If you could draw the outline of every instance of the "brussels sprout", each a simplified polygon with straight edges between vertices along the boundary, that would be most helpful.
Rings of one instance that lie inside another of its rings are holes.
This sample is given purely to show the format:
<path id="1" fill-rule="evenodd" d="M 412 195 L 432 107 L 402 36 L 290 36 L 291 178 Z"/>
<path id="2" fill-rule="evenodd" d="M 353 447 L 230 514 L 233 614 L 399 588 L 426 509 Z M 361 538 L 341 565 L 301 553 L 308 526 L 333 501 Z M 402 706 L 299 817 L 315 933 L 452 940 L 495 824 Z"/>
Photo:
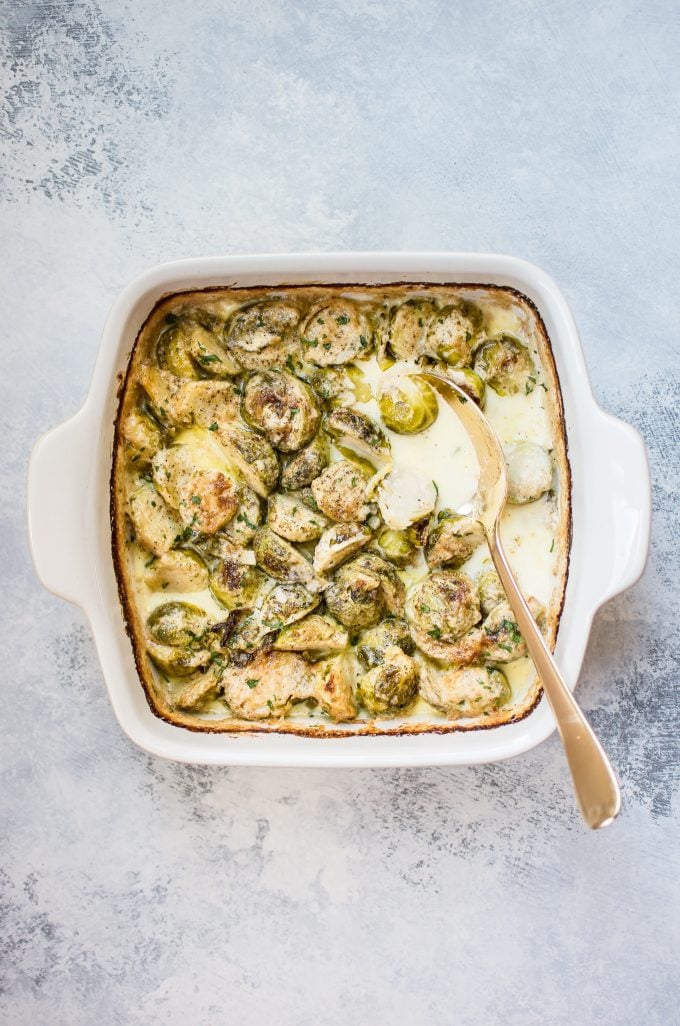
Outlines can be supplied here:
<path id="1" fill-rule="evenodd" d="M 260 501 L 256 493 L 246 486 L 241 486 L 240 501 L 234 517 L 222 531 L 223 536 L 227 542 L 241 546 L 246 546 L 251 542 L 258 527 L 262 524 L 263 515 Z"/>
<path id="2" fill-rule="evenodd" d="M 369 543 L 372 537 L 371 529 L 362 524 L 336 524 L 327 529 L 321 536 L 315 548 L 313 560 L 313 566 L 316 573 L 321 574 L 330 572 Z"/>
<path id="3" fill-rule="evenodd" d="M 482 344 L 476 351 L 474 357 L 474 369 L 491 388 L 502 396 L 513 395 L 527 390 L 531 377 L 535 377 L 535 367 L 528 349 L 519 339 L 506 333 Z"/>
<path id="4" fill-rule="evenodd" d="M 312 363 L 323 367 L 348 363 L 359 355 L 367 355 L 372 346 L 373 339 L 369 324 L 361 308 L 351 300 L 337 299 L 320 309 L 314 310 L 304 325 L 301 341 L 305 349 L 305 358 Z"/>
<path id="5" fill-rule="evenodd" d="M 314 498 L 320 510 L 332 519 L 345 522 L 364 521 L 373 510 L 367 502 L 367 481 L 361 470 L 349 460 L 343 460 L 327 467 L 312 483 L 311 487 Z"/>
<path id="6" fill-rule="evenodd" d="M 312 698 L 315 688 L 315 671 L 298 654 L 286 652 L 269 651 L 258 653 L 244 666 L 229 666 L 222 677 L 225 698 L 234 716 L 248 720 L 260 720 L 283 717 L 294 702 Z"/>
<path id="7" fill-rule="evenodd" d="M 231 520 L 237 510 L 240 497 L 239 488 L 233 479 L 217 469 L 195 469 L 195 456 L 193 447 L 189 445 L 174 445 L 155 454 L 152 463 L 152 474 L 156 488 L 166 501 L 177 509 L 180 520 L 187 527 L 204 534 L 213 534 Z"/>
<path id="8" fill-rule="evenodd" d="M 484 528 L 480 522 L 470 517 L 457 514 L 447 508 L 439 512 L 437 517 L 438 523 L 429 534 L 426 545 L 425 554 L 428 565 L 433 568 L 444 566 L 454 568 L 461 566 L 486 539 Z"/>
<path id="9" fill-rule="evenodd" d="M 273 445 L 284 452 L 297 451 L 309 442 L 316 434 L 320 419 L 320 410 L 312 389 L 293 375 L 282 371 L 271 370 L 251 375 L 245 385 L 241 407 L 242 416 L 249 425 L 264 432 Z"/>
<path id="10" fill-rule="evenodd" d="M 503 601 L 507 601 L 505 593 L 498 574 L 493 570 L 485 570 L 477 577 L 477 583 L 482 613 L 486 616 L 498 605 Z"/>
<path id="11" fill-rule="evenodd" d="M 204 648 L 193 648 L 185 646 L 176 646 L 159 644 L 153 641 L 147 641 L 146 648 L 148 654 L 153 662 L 163 673 L 173 677 L 187 677 L 208 667 L 210 662 L 210 652 Z"/>
<path id="12" fill-rule="evenodd" d="M 216 600 L 230 610 L 249 608 L 253 607 L 266 579 L 264 574 L 255 567 L 242 563 L 235 556 L 223 560 L 210 576 L 210 589 Z"/>
<path id="13" fill-rule="evenodd" d="M 314 680 L 313 697 L 317 700 L 323 712 L 337 723 L 354 719 L 357 714 L 357 707 L 354 695 L 354 688 L 356 677 L 355 665 L 350 655 L 342 653 L 314 666 L 315 675 Z"/>
<path id="14" fill-rule="evenodd" d="M 446 713 L 449 718 L 454 719 L 488 715 L 497 711 L 511 700 L 512 692 L 506 677 L 500 670 L 480 665 L 454 668 L 444 672 L 423 675 L 420 688 L 421 696 L 432 705 Z"/>
<path id="15" fill-rule="evenodd" d="M 505 452 L 507 470 L 508 502 L 515 504 L 525 504 L 536 500 L 552 487 L 553 468 L 550 454 L 538 444 L 528 441 L 523 441 L 510 445 Z"/>
<path id="16" fill-rule="evenodd" d="M 284 300 L 265 300 L 248 304 L 240 308 L 231 318 L 226 333 L 227 346 L 234 349 L 238 357 L 244 353 L 259 353 L 273 346 L 277 346 L 289 339 L 299 323 L 300 313 L 296 306 Z"/>
<path id="17" fill-rule="evenodd" d="M 138 478 L 138 485 L 130 496 L 128 506 L 130 518 L 134 529 L 136 540 L 145 548 L 159 557 L 170 550 L 181 531 L 181 525 L 154 487 L 152 482 L 143 478 Z"/>
<path id="18" fill-rule="evenodd" d="M 195 381 L 187 381 L 182 384 L 171 399 L 169 409 L 173 422 L 183 424 L 192 424 L 215 433 L 218 426 L 228 425 L 238 418 L 238 397 L 233 384 L 229 382 L 202 379 Z"/>
<path id="19" fill-rule="evenodd" d="M 204 610 L 192 604 L 179 601 L 170 601 L 162 604 L 154 609 L 147 619 L 147 628 L 153 640 L 163 645 L 180 646 L 187 646 L 193 644 L 204 635 L 209 623 L 208 617 Z"/>
<path id="20" fill-rule="evenodd" d="M 412 558 L 416 550 L 416 540 L 413 536 L 414 532 L 407 530 L 395 530 L 386 526 L 379 533 L 376 540 L 377 549 L 382 556 L 399 567 L 406 566 Z"/>
<path id="21" fill-rule="evenodd" d="M 379 622 L 386 612 L 399 613 L 403 605 L 403 584 L 392 567 L 378 556 L 371 553 L 361 553 L 340 567 L 325 594 L 328 609 L 341 623 L 352 629 L 368 628 Z"/>
<path id="22" fill-rule="evenodd" d="M 379 508 L 386 525 L 395 530 L 400 531 L 418 523 L 432 512 L 437 502 L 437 487 L 432 479 L 406 468 L 396 467 L 380 483 L 377 494 Z"/>
<path id="23" fill-rule="evenodd" d="M 452 642 L 445 642 L 437 639 L 431 631 L 425 631 L 417 627 L 411 626 L 411 635 L 414 642 L 421 651 L 431 659 L 448 667 L 452 666 L 465 665 L 479 661 L 484 656 L 484 637 L 481 629 L 477 627 L 472 628 L 456 640 Z"/>
<path id="24" fill-rule="evenodd" d="M 253 539 L 253 547 L 258 565 L 276 580 L 286 583 L 300 583 L 315 591 L 319 590 L 320 584 L 310 563 L 292 544 L 277 535 L 267 526 L 258 529 Z"/>
<path id="25" fill-rule="evenodd" d="M 395 309 L 392 314 L 389 332 L 389 345 L 392 352 L 397 358 L 407 360 L 415 360 L 426 352 L 426 339 L 429 325 L 436 309 L 434 304 L 431 300 L 416 298 L 408 300 Z"/>
<path id="26" fill-rule="evenodd" d="M 336 440 L 336 444 L 348 447 L 359 455 L 370 460 L 376 457 L 388 457 L 390 452 L 390 444 L 380 427 L 366 415 L 354 409 L 343 407 L 338 407 L 329 413 L 325 419 L 324 426 L 325 430 Z"/>
<path id="27" fill-rule="evenodd" d="M 167 427 L 176 424 L 190 424 L 191 414 L 183 409 L 175 409 L 175 404 L 177 397 L 182 395 L 182 389 L 188 382 L 165 370 L 160 369 L 154 366 L 146 365 L 141 368 L 139 375 L 139 380 L 148 401 L 148 408 L 163 430 Z"/>
<path id="28" fill-rule="evenodd" d="M 126 455 L 130 462 L 141 468 L 148 466 L 154 453 L 163 446 L 163 436 L 158 426 L 148 414 L 140 410 L 133 410 L 124 420 L 122 426 L 122 432 L 126 447 Z"/>
<path id="29" fill-rule="evenodd" d="M 370 669 L 385 662 L 385 651 L 396 646 L 409 656 L 414 652 L 414 644 L 409 629 L 408 623 L 403 618 L 390 618 L 363 632 L 360 637 L 357 649 L 357 656 L 364 667 Z"/>
<path id="30" fill-rule="evenodd" d="M 370 401 L 373 396 L 371 386 L 367 381 L 363 370 L 359 367 L 355 365 L 348 365 L 345 372 L 352 383 L 355 401 L 359 403 L 366 403 Z"/>
<path id="31" fill-rule="evenodd" d="M 270 444 L 262 437 L 235 425 L 217 428 L 216 435 L 247 483 L 258 495 L 265 497 L 275 488 L 279 474 L 279 464 L 275 453 Z"/>
<path id="32" fill-rule="evenodd" d="M 359 680 L 357 688 L 357 698 L 371 716 L 375 716 L 398 712 L 412 703 L 417 694 L 420 671 L 418 664 L 414 659 L 407 655 L 397 645 L 385 649 L 383 662 L 370 670 Z"/>
<path id="33" fill-rule="evenodd" d="M 438 356 L 452 367 L 461 367 L 469 364 L 476 337 L 483 324 L 482 312 L 472 303 L 462 300 L 446 306 L 437 312 L 431 321 L 426 343 L 428 351 Z"/>
<path id="34" fill-rule="evenodd" d="M 235 662 L 240 663 L 245 655 L 251 655 L 260 649 L 271 630 L 263 624 L 258 611 L 235 610 L 230 613 L 230 617 L 225 622 L 228 626 L 228 636 L 222 646 L 229 649 Z"/>
<path id="35" fill-rule="evenodd" d="M 348 367 L 325 367 L 321 369 L 315 369 L 310 376 L 310 382 L 318 396 L 325 402 L 330 402 L 334 400 L 351 401 L 353 397 L 353 387 L 352 382 L 348 375 Z"/>
<path id="36" fill-rule="evenodd" d="M 388 428 L 400 434 L 417 434 L 431 426 L 437 418 L 439 410 L 437 394 L 421 377 L 404 375 L 397 378 L 391 378 L 384 382 L 380 390 L 378 404 L 383 421 Z"/>
<path id="37" fill-rule="evenodd" d="M 299 497 L 293 494 L 286 494 L 276 493 L 268 499 L 268 524 L 278 535 L 290 541 L 297 542 L 313 541 L 320 537 L 328 523 L 323 514 L 313 511 L 306 506 Z"/>
<path id="38" fill-rule="evenodd" d="M 312 613 L 297 622 L 293 623 L 281 630 L 273 646 L 275 650 L 305 652 L 310 655 L 314 654 L 335 652 L 344 650 L 349 644 L 348 634 L 338 623 L 329 617 Z"/>
<path id="39" fill-rule="evenodd" d="M 220 674 L 213 672 L 201 673 L 195 680 L 187 683 L 174 698 L 172 704 L 178 709 L 184 711 L 201 711 L 219 696 L 222 689 L 221 678 Z"/>
<path id="40" fill-rule="evenodd" d="M 281 474 L 281 487 L 289 491 L 296 491 L 310 484 L 329 463 L 329 446 L 327 440 L 323 434 L 319 433 L 307 446 L 295 454 L 284 467 Z"/>
<path id="41" fill-rule="evenodd" d="M 230 353 L 225 349 L 218 338 L 189 315 L 183 315 L 161 333 L 156 344 L 156 356 L 159 366 L 182 378 L 194 379 L 203 376 L 218 378 L 226 378 L 239 374 L 242 369 Z"/>
<path id="42" fill-rule="evenodd" d="M 474 371 L 467 367 L 461 368 L 456 368 L 446 367 L 445 372 L 446 376 L 459 388 L 469 396 L 473 401 L 483 409 L 485 405 L 486 397 L 486 385 L 482 378 Z"/>
<path id="43" fill-rule="evenodd" d="M 310 592 L 302 585 L 298 583 L 276 585 L 269 593 L 262 607 L 261 614 L 262 623 L 269 630 L 275 630 L 300 620 L 317 607 L 320 601 L 319 596 Z"/>
<path id="44" fill-rule="evenodd" d="M 408 597 L 406 609 L 408 618 L 415 628 L 421 630 L 437 641 L 452 642 L 459 638 L 478 623 L 482 617 L 476 588 L 470 578 L 462 573 L 450 570 L 435 570 L 423 581 L 414 588 Z"/>
<path id="45" fill-rule="evenodd" d="M 145 563 L 144 581 L 151 590 L 168 589 L 173 592 L 191 592 L 204 590 L 208 585 L 208 571 L 202 562 L 193 554 L 189 552 L 173 550 L 162 554 Z"/>
<path id="46" fill-rule="evenodd" d="M 504 600 L 495 606 L 487 616 L 482 625 L 486 657 L 495 662 L 505 663 L 513 661 L 526 655 L 526 645 L 517 625 L 514 614 L 508 602 Z M 543 612 L 542 605 L 531 595 L 527 600 L 530 610 L 536 621 L 540 618 Z"/>

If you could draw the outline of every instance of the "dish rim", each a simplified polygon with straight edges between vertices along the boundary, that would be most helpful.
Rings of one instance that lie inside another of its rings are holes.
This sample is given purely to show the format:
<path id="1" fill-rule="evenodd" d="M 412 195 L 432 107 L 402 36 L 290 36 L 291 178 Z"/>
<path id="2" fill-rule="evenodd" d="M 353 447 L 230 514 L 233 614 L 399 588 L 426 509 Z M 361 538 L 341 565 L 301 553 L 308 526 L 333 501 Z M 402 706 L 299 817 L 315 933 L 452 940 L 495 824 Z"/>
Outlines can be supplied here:
<path id="1" fill-rule="evenodd" d="M 486 254 L 427 253 L 338 253 L 202 257 L 156 265 L 137 277 L 121 292 L 107 319 L 88 397 L 77 415 L 38 440 L 29 467 L 29 538 L 37 573 L 47 588 L 81 606 L 90 620 L 111 700 L 120 725 L 132 740 L 151 753 L 182 761 L 230 765 L 370 766 L 471 764 L 511 757 L 535 746 L 552 732 L 555 724 L 544 700 L 524 719 L 489 730 L 319 738 L 268 731 L 256 733 L 214 733 L 187 731 L 165 723 L 150 711 L 138 680 L 120 608 L 111 609 L 111 578 L 118 596 L 110 553 L 110 525 L 102 532 L 101 485 L 103 475 L 108 509 L 108 481 L 118 389 L 111 389 L 112 380 L 121 381 L 137 331 L 154 305 L 168 293 L 218 286 L 319 284 L 478 283 L 515 288 L 536 306 L 550 340 L 565 407 L 564 425 L 572 471 L 572 516 L 576 535 L 582 512 L 577 513 L 576 486 L 580 498 L 585 476 L 593 486 L 594 450 L 618 471 L 608 481 L 617 485 L 597 534 L 601 542 L 611 534 L 617 544 L 596 548 L 589 588 L 572 589 L 574 550 L 556 652 L 571 688 L 578 676 L 594 614 L 602 603 L 634 582 L 643 570 L 649 539 L 649 477 L 643 443 L 634 429 L 601 411 L 593 398 L 573 317 L 559 288 L 540 268 L 513 257 Z M 68 453 L 71 472 L 50 531 L 41 501 L 59 469 L 63 470 Z M 66 527 L 67 544 L 55 551 L 55 536 Z M 102 558 L 102 533 L 108 546 L 108 568 Z M 587 461 L 574 470 L 575 451 Z M 133 688 L 143 700 L 143 708 L 129 692 Z M 590 435 L 588 447 L 581 445 L 584 435 Z M 130 655 L 126 664 L 120 643 Z"/>

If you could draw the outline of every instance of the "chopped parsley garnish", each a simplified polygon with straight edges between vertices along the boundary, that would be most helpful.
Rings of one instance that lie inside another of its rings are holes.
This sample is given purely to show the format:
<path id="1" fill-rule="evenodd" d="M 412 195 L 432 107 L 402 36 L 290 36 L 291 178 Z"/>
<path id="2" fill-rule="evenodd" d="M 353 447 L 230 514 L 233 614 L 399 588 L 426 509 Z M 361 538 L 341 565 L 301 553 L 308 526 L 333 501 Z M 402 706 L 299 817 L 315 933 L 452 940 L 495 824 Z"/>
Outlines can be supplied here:
<path id="1" fill-rule="evenodd" d="M 330 350 L 331 346 L 331 344 L 330 342 L 327 342 L 323 343 L 323 349 L 327 351 Z"/>
<path id="2" fill-rule="evenodd" d="M 425 614 L 430 612 L 430 608 L 429 606 L 425 604 L 421 604 L 419 607 L 420 611 Z"/>
<path id="3" fill-rule="evenodd" d="M 144 563 L 145 568 L 149 568 L 150 567 L 157 561 L 158 557 L 159 556 L 153 555 Z"/>
<path id="4" fill-rule="evenodd" d="M 433 629 L 427 632 L 429 636 L 436 640 L 440 640 L 441 636 L 441 630 L 439 627 L 435 626 Z"/>
<path id="5" fill-rule="evenodd" d="M 213 422 L 209 427 L 208 431 L 214 432 L 218 430 L 218 426 L 217 422 Z"/>
<path id="6" fill-rule="evenodd" d="M 192 504 L 196 505 L 200 505 L 202 501 L 202 500 L 201 496 L 197 495 L 192 495 L 191 500 Z"/>
<path id="7" fill-rule="evenodd" d="M 309 339 L 301 336 L 301 341 L 303 345 L 310 347 L 318 347 L 318 339 Z"/>
<path id="8" fill-rule="evenodd" d="M 553 537 L 550 549 L 550 553 L 552 553 L 554 549 L 555 544 L 555 540 Z"/>
<path id="9" fill-rule="evenodd" d="M 359 338 L 361 348 L 365 349 L 368 345 L 368 342 L 366 338 L 362 333 Z"/>
<path id="10" fill-rule="evenodd" d="M 463 404 L 468 402 L 468 398 L 462 395 L 457 395 L 459 402 L 463 403 Z"/>
<path id="11" fill-rule="evenodd" d="M 199 359 L 201 363 L 206 364 L 217 362 L 222 362 L 219 356 L 215 354 L 201 353 Z"/>
<path id="12" fill-rule="evenodd" d="M 337 324 L 341 325 L 345 325 L 349 323 L 350 319 L 348 315 L 343 314 L 335 318 Z"/>
<path id="13" fill-rule="evenodd" d="M 253 689 L 260 681 L 260 678 L 250 678 L 246 680 L 246 684 L 249 689 Z"/>
<path id="14" fill-rule="evenodd" d="M 267 700 L 267 704 L 269 708 L 269 709 L 273 711 L 274 705 L 273 707 L 273 703 L 271 700 Z"/>
<path id="15" fill-rule="evenodd" d="M 246 514 L 241 512 L 242 513 L 237 514 L 236 519 L 239 522 L 244 524 L 251 529 L 255 530 L 257 529 L 257 525 L 251 522 L 248 518 Z"/>

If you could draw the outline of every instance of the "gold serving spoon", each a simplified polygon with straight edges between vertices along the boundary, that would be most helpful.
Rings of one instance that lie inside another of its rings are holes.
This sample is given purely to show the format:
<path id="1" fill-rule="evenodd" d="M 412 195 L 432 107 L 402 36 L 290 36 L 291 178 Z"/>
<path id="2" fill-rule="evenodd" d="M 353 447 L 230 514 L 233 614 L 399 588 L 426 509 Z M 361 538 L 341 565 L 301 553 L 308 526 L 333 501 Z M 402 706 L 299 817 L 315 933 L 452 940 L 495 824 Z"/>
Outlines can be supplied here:
<path id="1" fill-rule="evenodd" d="M 483 525 L 492 559 L 553 712 L 566 754 L 578 803 L 585 823 L 594 829 L 607 825 L 615 819 L 620 809 L 620 790 L 612 766 L 587 720 L 567 686 L 515 580 L 503 550 L 500 529 L 500 519 L 507 500 L 506 462 L 500 443 L 481 410 L 462 390 L 441 374 L 424 370 L 421 375 L 434 386 L 454 410 L 472 441 L 478 460 L 480 471 L 478 494 L 482 508 L 477 517 Z"/>

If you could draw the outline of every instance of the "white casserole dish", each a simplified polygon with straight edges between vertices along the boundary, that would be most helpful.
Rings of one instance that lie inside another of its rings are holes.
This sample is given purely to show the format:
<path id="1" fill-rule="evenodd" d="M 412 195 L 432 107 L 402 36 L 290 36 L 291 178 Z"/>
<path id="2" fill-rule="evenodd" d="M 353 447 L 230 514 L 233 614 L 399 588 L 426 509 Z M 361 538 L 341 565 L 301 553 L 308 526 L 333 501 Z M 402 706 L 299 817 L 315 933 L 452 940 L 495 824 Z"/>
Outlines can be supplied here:
<path id="1" fill-rule="evenodd" d="M 201 734 L 166 723 L 151 712 L 136 672 L 131 645 L 125 631 L 112 559 L 109 514 L 109 483 L 118 387 L 138 331 L 156 302 L 166 294 L 218 285 L 242 286 L 300 284 L 431 282 L 493 284 L 517 289 L 535 303 L 550 338 L 561 386 L 572 479 L 573 536 L 568 580 L 555 656 L 571 688 L 578 678 L 594 613 L 608 599 L 632 585 L 642 573 L 648 551 L 651 508 L 649 472 L 643 440 L 633 428 L 603 412 L 593 400 L 574 319 L 560 290 L 544 272 L 530 263 L 507 256 L 457 253 L 349 253 L 214 257 L 180 261 L 157 266 L 136 279 L 120 294 L 107 320 L 88 398 L 79 413 L 38 440 L 29 464 L 28 513 L 30 546 L 38 575 L 47 589 L 79 605 L 89 618 L 113 708 L 121 727 L 134 742 L 153 754 L 190 763 L 225 765 L 319 766 L 398 766 L 471 764 L 494 761 L 522 753 L 546 739 L 554 728 L 554 719 L 544 698 L 525 720 L 491 729 L 443 734 L 315 738 L 270 732 L 257 734 Z"/>

